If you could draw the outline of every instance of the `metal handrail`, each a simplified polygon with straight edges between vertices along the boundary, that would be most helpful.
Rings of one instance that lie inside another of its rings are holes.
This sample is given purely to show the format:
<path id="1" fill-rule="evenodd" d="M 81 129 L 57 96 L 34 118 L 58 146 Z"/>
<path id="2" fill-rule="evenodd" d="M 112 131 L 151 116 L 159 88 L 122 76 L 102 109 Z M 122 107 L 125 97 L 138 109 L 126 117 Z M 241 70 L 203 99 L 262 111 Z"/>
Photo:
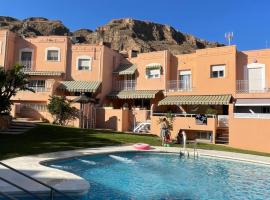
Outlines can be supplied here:
<path id="1" fill-rule="evenodd" d="M 10 200 L 19 200 L 15 198 L 10 196 L 10 195 L 4 193 L 0 191 L 0 196 L 2 196 Z"/>
<path id="2" fill-rule="evenodd" d="M 188 113 L 184 114 L 176 113 L 172 113 L 170 114 L 174 117 L 194 117 L 198 114 L 190 114 Z M 153 116 L 165 116 L 169 113 L 153 113 Z M 207 116 L 209 118 L 216 118 L 217 115 L 209 114 L 205 114 L 205 116 Z"/>
<path id="3" fill-rule="evenodd" d="M 23 191 L 31 196 L 37 198 L 35 199 L 43 200 L 43 199 L 33 193 L 28 190 L 25 189 L 18 185 L 13 183 L 6 179 L 2 177 L 0 177 L 0 181 L 1 180 L 19 189 Z"/>
<path id="4" fill-rule="evenodd" d="M 53 187 L 46 184 L 28 175 L 10 166 L 2 162 L 0 162 L 0 166 L 1 165 L 21 175 L 31 180 L 40 184 L 41 185 L 50 189 L 50 199 L 53 200 L 53 196 L 54 192 L 59 194 L 65 197 L 70 200 L 75 200 L 75 199 L 69 196 Z"/>

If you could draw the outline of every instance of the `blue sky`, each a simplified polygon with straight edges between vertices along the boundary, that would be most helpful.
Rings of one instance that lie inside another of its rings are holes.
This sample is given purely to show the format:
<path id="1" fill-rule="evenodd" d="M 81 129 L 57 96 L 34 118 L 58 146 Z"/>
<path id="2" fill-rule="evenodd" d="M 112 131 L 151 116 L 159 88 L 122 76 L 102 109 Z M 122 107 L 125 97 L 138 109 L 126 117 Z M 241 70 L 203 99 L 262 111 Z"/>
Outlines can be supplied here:
<path id="1" fill-rule="evenodd" d="M 269 26 L 270 20 L 270 1 L 266 0 L 135 0 L 131 1 L 125 0 L 100 0 L 96 1 L 88 0 L 75 0 L 77 1 L 63 0 L 0 0 L 1 4 L 0 9 L 0 15 L 15 17 L 21 19 L 31 16 L 40 16 L 52 19 L 59 19 L 73 31 L 80 28 L 85 28 L 94 29 L 98 26 L 105 24 L 111 19 L 128 17 L 143 20 L 153 21 L 170 25 L 183 32 L 192 34 L 203 39 L 225 43 L 224 32 L 233 31 L 235 36 L 233 42 L 241 50 L 266 48 L 266 46 L 270 47 L 270 30 Z"/>

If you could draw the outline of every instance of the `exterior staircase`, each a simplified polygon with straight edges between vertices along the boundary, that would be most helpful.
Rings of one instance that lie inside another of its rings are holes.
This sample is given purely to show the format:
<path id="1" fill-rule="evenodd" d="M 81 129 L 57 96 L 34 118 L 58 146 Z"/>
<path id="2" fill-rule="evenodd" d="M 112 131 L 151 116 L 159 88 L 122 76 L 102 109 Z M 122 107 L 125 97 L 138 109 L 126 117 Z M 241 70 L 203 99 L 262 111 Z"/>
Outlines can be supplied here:
<path id="1" fill-rule="evenodd" d="M 39 121 L 28 121 L 31 119 L 27 119 L 21 118 L 20 119 L 16 119 L 12 121 L 11 125 L 8 129 L 0 130 L 0 134 L 11 134 L 15 135 L 17 134 L 21 134 L 35 127 L 36 127 L 36 123 Z"/>
<path id="2" fill-rule="evenodd" d="M 216 136 L 216 144 L 228 144 L 229 142 L 229 133 L 228 129 L 221 129 L 217 131 Z"/>

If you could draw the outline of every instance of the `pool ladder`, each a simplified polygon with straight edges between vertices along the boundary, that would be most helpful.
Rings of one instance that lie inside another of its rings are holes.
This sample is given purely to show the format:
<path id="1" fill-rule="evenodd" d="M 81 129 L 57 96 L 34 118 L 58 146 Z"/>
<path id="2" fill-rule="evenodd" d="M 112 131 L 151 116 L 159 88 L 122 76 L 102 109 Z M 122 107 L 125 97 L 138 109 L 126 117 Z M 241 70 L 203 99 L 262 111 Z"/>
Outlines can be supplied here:
<path id="1" fill-rule="evenodd" d="M 180 158 L 184 157 L 188 157 L 189 159 L 190 155 L 189 152 L 186 147 L 186 145 L 187 143 L 192 144 L 193 144 L 193 152 L 194 158 L 198 158 L 197 143 L 196 138 L 195 140 L 191 140 L 187 141 L 187 137 L 185 131 L 183 129 L 180 133 L 182 134 L 183 141 L 182 139 L 183 146 L 180 150 L 179 154 Z"/>
<path id="2" fill-rule="evenodd" d="M 65 200 L 76 200 L 72 197 L 71 197 L 64 193 L 51 186 L 48 185 L 30 176 L 12 167 L 2 162 L 0 162 L 0 165 L 4 166 L 4 167 L 9 169 L 16 173 L 21 175 L 33 181 L 34 182 L 38 183 L 41 185 L 42 185 L 50 190 L 49 193 L 49 198 L 50 200 L 54 200 L 56 196 L 56 194 L 60 196 L 65 198 Z M 10 181 L 0 176 L 0 180 L 7 183 L 7 184 L 11 185 L 16 188 L 22 191 L 35 199 L 43 200 L 45 199 L 38 196 L 38 195 L 22 187 L 17 184 Z M 14 200 L 18 200 L 18 198 L 16 198 L 0 190 L 0 198 L 1 196 L 4 197 L 5 199 Z"/>
<path id="3" fill-rule="evenodd" d="M 192 155 L 189 155 L 193 153 L 193 157 L 196 158 L 200 157 L 199 156 L 197 148 L 197 142 L 196 140 L 194 141 L 190 141 L 187 143 L 192 144 L 193 144 L 193 150 L 192 152 L 188 151 L 189 150 L 185 147 L 187 146 L 183 144 L 183 148 L 180 148 L 180 150 L 179 154 L 180 158 L 186 157 L 188 158 Z"/>

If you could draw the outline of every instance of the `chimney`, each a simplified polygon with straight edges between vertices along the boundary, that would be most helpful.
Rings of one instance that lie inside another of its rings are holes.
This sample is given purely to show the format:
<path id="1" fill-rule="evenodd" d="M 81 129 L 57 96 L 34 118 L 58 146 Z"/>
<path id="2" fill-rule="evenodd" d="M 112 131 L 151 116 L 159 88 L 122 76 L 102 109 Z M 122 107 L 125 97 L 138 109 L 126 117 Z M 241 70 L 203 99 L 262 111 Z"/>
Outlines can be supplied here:
<path id="1" fill-rule="evenodd" d="M 134 50 L 129 50 L 128 53 L 128 57 L 130 58 L 137 57 L 138 51 Z"/>

